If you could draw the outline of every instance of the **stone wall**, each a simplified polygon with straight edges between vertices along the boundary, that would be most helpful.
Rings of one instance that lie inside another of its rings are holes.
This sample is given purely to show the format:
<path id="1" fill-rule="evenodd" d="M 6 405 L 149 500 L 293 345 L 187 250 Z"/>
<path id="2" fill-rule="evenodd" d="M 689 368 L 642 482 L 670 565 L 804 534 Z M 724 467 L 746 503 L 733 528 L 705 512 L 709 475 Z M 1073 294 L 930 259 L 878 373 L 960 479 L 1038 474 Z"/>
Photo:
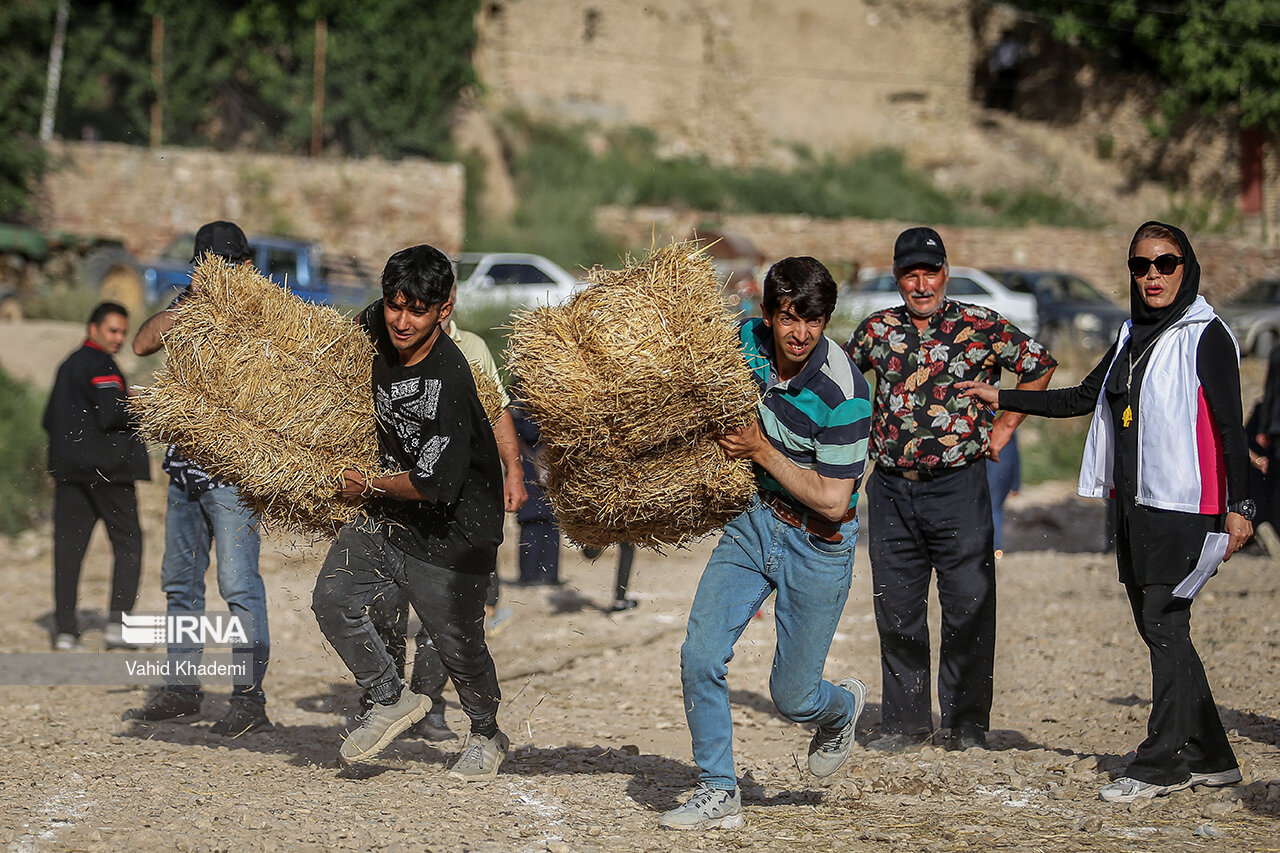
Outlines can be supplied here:
<path id="1" fill-rule="evenodd" d="M 631 248 L 646 248 L 653 239 L 686 238 L 699 224 L 714 221 L 719 227 L 747 235 L 771 261 L 789 255 L 813 255 L 834 268 L 887 266 L 891 263 L 893 242 L 900 231 L 917 223 L 847 219 L 835 220 L 789 215 L 734 215 L 718 216 L 661 208 L 632 209 L 611 207 L 598 210 L 597 227 L 622 239 Z M 1119 229 L 1093 230 L 1034 227 L 1016 229 L 938 226 L 953 266 L 1017 266 L 1066 270 L 1085 277 L 1122 305 L 1127 304 L 1128 274 L 1124 264 L 1132 231 Z M 1264 247 L 1234 238 L 1190 234 L 1202 270 L 1201 293 L 1214 301 L 1226 298 L 1255 279 L 1280 275 L 1280 247 Z"/>
<path id="2" fill-rule="evenodd" d="M 52 150 L 57 166 L 46 178 L 40 205 L 43 228 L 119 237 L 136 258 L 154 257 L 177 234 L 194 231 L 203 222 L 222 218 L 238 222 L 248 234 L 271 234 L 316 241 L 331 255 L 357 257 L 375 274 L 396 249 L 428 242 L 453 255 L 461 250 L 464 233 L 464 172 L 460 165 L 409 159 L 397 161 L 316 159 L 178 148 L 151 149 L 114 143 L 56 143 Z"/>
<path id="3" fill-rule="evenodd" d="M 477 17 L 479 40 L 474 60 L 494 110 L 513 105 L 546 118 L 651 127 L 672 151 L 698 151 L 722 163 L 754 162 L 798 144 L 819 152 L 857 153 L 879 146 L 911 147 L 923 158 L 957 149 L 956 124 L 967 115 L 972 46 L 967 4 L 950 0 L 795 0 L 781 5 L 767 0 L 588 0 L 488 0 Z"/>

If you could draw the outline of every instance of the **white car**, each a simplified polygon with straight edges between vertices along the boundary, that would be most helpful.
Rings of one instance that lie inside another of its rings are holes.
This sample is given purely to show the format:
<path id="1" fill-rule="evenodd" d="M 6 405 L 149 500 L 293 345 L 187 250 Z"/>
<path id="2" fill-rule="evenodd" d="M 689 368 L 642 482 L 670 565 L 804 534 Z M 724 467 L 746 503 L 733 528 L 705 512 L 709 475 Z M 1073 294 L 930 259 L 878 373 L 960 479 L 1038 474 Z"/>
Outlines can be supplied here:
<path id="1" fill-rule="evenodd" d="M 955 301 L 982 306 L 995 310 L 1026 334 L 1034 337 L 1039 331 L 1038 309 L 1034 296 L 1014 292 L 981 270 L 967 267 L 951 267 L 945 296 Z M 836 309 L 857 324 L 868 315 L 878 310 L 904 304 L 892 271 L 880 269 L 864 270 L 858 286 L 840 293 Z"/>
<path id="2" fill-rule="evenodd" d="M 541 255 L 522 253 L 463 253 L 455 260 L 460 304 L 471 305 L 481 302 L 506 305 L 512 308 L 529 308 L 541 305 L 556 305 L 566 300 L 587 284 Z"/>

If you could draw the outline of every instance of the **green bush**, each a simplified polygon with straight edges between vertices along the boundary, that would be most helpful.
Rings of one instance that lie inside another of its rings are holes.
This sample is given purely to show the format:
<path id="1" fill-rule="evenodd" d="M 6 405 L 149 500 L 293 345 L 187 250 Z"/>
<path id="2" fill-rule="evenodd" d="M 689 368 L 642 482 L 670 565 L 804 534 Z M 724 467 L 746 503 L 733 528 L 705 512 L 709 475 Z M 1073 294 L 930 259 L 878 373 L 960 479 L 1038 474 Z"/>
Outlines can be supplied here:
<path id="1" fill-rule="evenodd" d="M 30 388 L 0 369 L 0 481 L 5 485 L 0 491 L 0 534 L 13 535 L 33 525 L 40 516 L 46 513 L 49 505 L 50 483 L 45 473 L 46 455 L 46 439 L 41 424 L 42 402 Z"/>

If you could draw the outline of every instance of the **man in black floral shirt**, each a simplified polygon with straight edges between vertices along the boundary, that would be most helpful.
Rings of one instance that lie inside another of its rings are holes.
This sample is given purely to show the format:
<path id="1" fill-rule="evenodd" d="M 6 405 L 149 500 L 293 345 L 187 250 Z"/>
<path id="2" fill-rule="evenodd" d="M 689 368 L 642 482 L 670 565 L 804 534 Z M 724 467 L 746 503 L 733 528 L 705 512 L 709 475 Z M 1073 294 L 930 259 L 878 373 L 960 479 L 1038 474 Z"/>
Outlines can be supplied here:
<path id="1" fill-rule="evenodd" d="M 882 663 L 882 735 L 867 746 L 876 750 L 899 751 L 927 741 L 932 735 L 927 597 L 932 572 L 936 570 L 943 619 L 938 686 L 944 743 L 954 749 L 985 746 L 993 691 L 995 592 L 992 515 L 984 459 L 996 458 L 1023 417 L 1007 411 L 995 419 L 971 398 L 961 396 L 954 383 L 972 378 L 998 385 L 1001 369 L 1018 375 L 1018 388 L 1043 389 L 1057 364 L 1044 349 L 993 310 L 946 299 L 948 268 L 942 238 L 931 228 L 910 228 L 898 236 L 894 254 L 894 273 L 905 305 L 873 313 L 859 327 L 848 343 L 849 354 L 862 371 L 874 370 L 876 377 L 870 455 L 877 467 L 868 479 L 870 553 Z"/>

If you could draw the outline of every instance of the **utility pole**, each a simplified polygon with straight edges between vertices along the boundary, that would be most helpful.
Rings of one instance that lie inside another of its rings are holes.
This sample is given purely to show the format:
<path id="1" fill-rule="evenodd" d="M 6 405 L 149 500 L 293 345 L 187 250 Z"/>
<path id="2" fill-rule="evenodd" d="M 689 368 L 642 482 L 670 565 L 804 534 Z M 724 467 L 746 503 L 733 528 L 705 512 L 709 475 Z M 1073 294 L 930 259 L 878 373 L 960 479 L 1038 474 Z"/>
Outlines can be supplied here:
<path id="1" fill-rule="evenodd" d="M 163 113 L 165 96 L 164 87 L 164 72 L 163 65 L 165 30 L 164 17 L 158 14 L 153 16 L 152 26 L 151 55 L 152 62 L 151 75 L 153 87 L 153 98 L 150 109 L 150 145 L 154 148 L 163 145 Z"/>
<path id="2" fill-rule="evenodd" d="M 313 94 L 310 154 L 313 158 L 321 155 L 323 141 L 323 116 L 325 101 L 325 82 L 327 39 L 327 20 L 319 17 L 315 22 L 315 44 L 313 66 Z"/>
<path id="3" fill-rule="evenodd" d="M 52 138 L 56 106 L 60 85 L 60 80 L 69 10 L 69 0 L 60 0 L 56 13 L 54 37 L 51 45 L 47 76 L 47 85 L 40 124 L 39 137 L 42 142 L 49 142 Z"/>

